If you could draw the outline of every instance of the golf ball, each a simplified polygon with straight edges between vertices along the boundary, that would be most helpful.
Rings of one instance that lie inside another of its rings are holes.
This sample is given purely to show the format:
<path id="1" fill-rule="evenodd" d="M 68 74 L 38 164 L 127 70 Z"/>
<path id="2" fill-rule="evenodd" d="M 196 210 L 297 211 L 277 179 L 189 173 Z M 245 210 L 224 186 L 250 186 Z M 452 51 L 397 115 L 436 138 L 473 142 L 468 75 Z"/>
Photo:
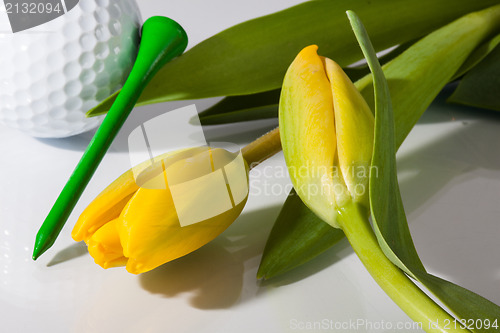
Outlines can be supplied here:
<path id="1" fill-rule="evenodd" d="M 58 17 L 35 27 L 14 33 L 7 31 L 12 31 L 14 17 L 8 15 L 16 7 L 7 8 L 3 5 L 0 16 L 0 124 L 15 128 L 35 137 L 55 138 L 75 135 L 97 127 L 101 123 L 102 117 L 85 118 L 85 113 L 122 86 L 134 63 L 138 50 L 141 19 L 139 10 L 135 0 L 66 0 L 66 5 L 69 1 L 74 7 Z M 18 11 L 24 10 L 19 6 Z"/>

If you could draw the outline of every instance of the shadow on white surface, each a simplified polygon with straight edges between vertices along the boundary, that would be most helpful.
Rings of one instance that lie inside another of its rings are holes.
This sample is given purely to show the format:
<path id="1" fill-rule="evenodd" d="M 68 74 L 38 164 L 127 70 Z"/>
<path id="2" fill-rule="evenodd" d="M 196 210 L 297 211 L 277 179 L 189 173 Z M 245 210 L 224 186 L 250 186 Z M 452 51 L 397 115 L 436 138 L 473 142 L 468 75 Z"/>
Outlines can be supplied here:
<path id="1" fill-rule="evenodd" d="M 228 308 L 236 304 L 251 300 L 256 295 L 245 295 L 242 291 L 244 284 L 243 280 L 246 273 L 251 273 L 250 279 L 254 279 L 268 234 L 281 207 L 276 206 L 243 214 L 229 229 L 213 242 L 186 256 L 165 264 L 154 270 L 140 275 L 139 279 L 142 288 L 153 294 L 159 294 L 167 298 L 177 297 L 185 293 L 189 293 L 189 303 L 192 307 L 202 309 L 213 309 Z M 342 260 L 353 252 L 346 240 L 343 240 L 336 245 L 309 262 L 275 278 L 265 281 L 256 281 L 258 287 L 257 294 L 264 294 L 269 291 L 266 287 L 279 287 L 295 283 L 316 274 L 321 271 Z"/>
<path id="2" fill-rule="evenodd" d="M 500 117 L 492 117 L 485 122 L 479 123 L 457 121 L 459 127 L 454 129 L 438 140 L 433 140 L 427 144 L 398 159 L 398 171 L 404 176 L 400 181 L 400 185 L 408 199 L 405 203 L 405 207 L 408 214 L 425 207 L 426 203 L 433 201 L 435 196 L 449 184 L 464 178 L 475 178 L 474 171 L 483 170 L 481 176 L 495 179 L 495 173 L 500 171 L 500 145 L 491 143 L 498 141 L 498 127 L 500 123 Z M 476 194 L 471 192 L 471 204 L 475 200 Z M 440 112 L 433 109 L 433 113 Z M 485 172 L 488 170 L 493 173 Z M 491 122 L 491 126 L 487 125 Z"/>
<path id="3" fill-rule="evenodd" d="M 51 267 L 88 254 L 87 245 L 83 242 L 79 242 L 71 245 L 60 251 L 47 263 L 47 267 Z"/>
<path id="4" fill-rule="evenodd" d="M 141 275 L 139 279 L 142 287 L 153 294 L 160 294 L 165 297 L 171 298 L 184 293 L 190 293 L 189 302 L 191 306 L 201 309 L 215 309 L 226 308 L 236 303 L 240 296 L 243 283 L 243 263 L 237 260 L 233 255 L 217 242 L 211 242 L 199 250 Z"/>
<path id="5" fill-rule="evenodd" d="M 421 123 L 409 137 L 403 148 L 403 153 L 398 159 L 398 166 L 401 190 L 409 222 L 418 252 L 424 264 L 430 272 L 471 290 L 489 299 L 495 303 L 500 304 L 500 296 L 498 292 L 500 259 L 497 254 L 499 250 L 497 239 L 500 232 L 500 225 L 498 221 L 500 210 L 498 198 L 500 191 L 500 147 L 498 143 L 498 129 L 500 125 L 500 114 L 492 112 L 481 112 L 479 117 L 473 110 L 454 106 L 450 108 L 440 102 L 432 105 L 422 119 Z M 431 121 L 426 121 L 428 117 L 435 119 L 448 118 L 447 124 L 438 125 Z"/>
<path id="6" fill-rule="evenodd" d="M 42 143 L 62 150 L 79 151 L 84 152 L 91 140 L 96 130 L 95 129 L 88 132 L 73 136 L 65 138 L 54 138 L 56 139 L 48 138 L 34 138 L 38 141 Z"/>
<path id="7" fill-rule="evenodd" d="M 189 293 L 189 304 L 193 307 L 201 309 L 215 309 L 228 308 L 237 303 L 244 301 L 242 294 L 244 276 L 245 270 L 251 270 L 255 267 L 247 267 L 246 262 L 260 255 L 267 235 L 264 231 L 273 221 L 280 207 L 272 207 L 256 211 L 251 211 L 240 216 L 230 228 L 215 240 L 192 253 L 161 266 L 139 276 L 140 283 L 143 288 L 153 294 L 158 294 L 168 298 L 176 297 L 185 293 Z"/>

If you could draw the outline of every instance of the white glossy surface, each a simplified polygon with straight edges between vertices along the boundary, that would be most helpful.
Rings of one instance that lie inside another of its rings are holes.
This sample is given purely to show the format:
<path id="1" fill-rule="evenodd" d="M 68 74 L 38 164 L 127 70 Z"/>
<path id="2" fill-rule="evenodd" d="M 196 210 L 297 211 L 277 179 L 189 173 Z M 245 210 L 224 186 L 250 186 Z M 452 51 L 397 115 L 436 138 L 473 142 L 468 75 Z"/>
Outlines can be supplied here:
<path id="1" fill-rule="evenodd" d="M 411 320 L 378 288 L 345 241 L 299 269 L 274 281 L 260 283 L 255 277 L 267 235 L 286 195 L 272 184 L 288 185 L 288 179 L 267 177 L 264 172 L 284 166 L 282 154 L 275 156 L 253 172 L 252 181 L 262 190 L 259 196 L 253 189 L 243 214 L 230 228 L 213 242 L 192 254 L 140 276 L 129 275 L 124 269 L 104 270 L 94 264 L 84 245 L 73 243 L 69 233 L 80 211 L 110 182 L 129 167 L 127 148 L 128 134 L 139 124 L 160 114 L 193 103 L 188 101 L 137 108 L 130 118 L 105 158 L 55 245 L 35 263 L 30 258 L 35 234 L 91 138 L 89 133 L 62 140 L 35 139 L 0 124 L 0 307 L 2 332 L 310 332 L 315 330 L 301 330 L 295 325 L 327 319 L 341 324 L 360 319 L 375 325 L 405 323 L 411 326 Z M 499 218 L 500 214 L 500 114 L 445 104 L 442 95 L 426 113 L 403 145 L 398 156 L 402 193 L 415 242 L 424 263 L 430 271 L 465 286 L 500 304 Z M 274 1 L 271 5 L 264 1 L 173 1 L 141 0 L 144 19 L 154 14 L 169 15 L 183 24 L 191 38 L 191 45 L 237 22 L 287 6 L 291 1 Z M 276 125 L 276 121 L 259 121 L 253 123 L 206 128 L 207 140 L 244 144 Z M 394 332 L 403 330 L 359 327 L 358 332 Z M 217 99 L 195 101 L 199 111 L 213 104 Z M 349 329 L 331 329 L 335 332 L 353 332 Z M 418 332 L 416 328 L 404 332 Z"/>

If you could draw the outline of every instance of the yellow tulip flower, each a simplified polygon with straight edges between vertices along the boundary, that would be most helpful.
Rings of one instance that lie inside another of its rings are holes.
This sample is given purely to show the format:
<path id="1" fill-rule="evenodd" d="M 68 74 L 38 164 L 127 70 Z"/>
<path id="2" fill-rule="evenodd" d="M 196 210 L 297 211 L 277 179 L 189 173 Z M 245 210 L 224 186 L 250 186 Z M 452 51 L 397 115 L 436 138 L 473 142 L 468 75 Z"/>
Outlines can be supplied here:
<path id="1" fill-rule="evenodd" d="M 75 241 L 86 241 L 89 251 L 95 262 L 104 268 L 123 266 L 130 272 L 136 274 L 143 273 L 196 250 L 222 233 L 240 214 L 246 202 L 248 194 L 248 168 L 240 154 L 231 153 L 225 150 L 200 147 L 170 153 L 155 159 L 157 162 L 151 165 L 147 162 L 126 172 L 103 191 L 84 211 L 73 229 L 72 236 Z"/>
<path id="2" fill-rule="evenodd" d="M 318 56 L 317 46 L 312 45 L 303 49 L 297 56 L 287 71 L 283 84 L 279 108 L 279 124 L 282 144 L 285 158 L 294 187 L 304 203 L 317 215 L 332 226 L 339 227 L 337 220 L 337 209 L 352 201 L 368 206 L 368 178 L 373 144 L 374 120 L 371 110 L 359 92 L 338 64 L 330 59 Z"/>

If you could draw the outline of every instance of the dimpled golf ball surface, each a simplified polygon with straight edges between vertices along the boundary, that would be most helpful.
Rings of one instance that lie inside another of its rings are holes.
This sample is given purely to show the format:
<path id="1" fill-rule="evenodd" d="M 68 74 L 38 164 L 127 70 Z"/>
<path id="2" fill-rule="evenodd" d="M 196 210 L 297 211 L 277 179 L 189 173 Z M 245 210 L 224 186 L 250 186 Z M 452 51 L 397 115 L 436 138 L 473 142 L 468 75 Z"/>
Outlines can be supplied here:
<path id="1" fill-rule="evenodd" d="M 134 0 L 80 0 L 77 6 L 64 15 L 40 26 L 16 33 L 5 33 L 10 30 L 9 19 L 3 10 L 0 16 L 0 123 L 19 130 L 36 137 L 54 138 L 71 136 L 93 129 L 100 124 L 102 117 L 86 118 L 84 114 L 122 86 L 134 63 L 138 49 L 141 19 L 138 7 Z"/>

